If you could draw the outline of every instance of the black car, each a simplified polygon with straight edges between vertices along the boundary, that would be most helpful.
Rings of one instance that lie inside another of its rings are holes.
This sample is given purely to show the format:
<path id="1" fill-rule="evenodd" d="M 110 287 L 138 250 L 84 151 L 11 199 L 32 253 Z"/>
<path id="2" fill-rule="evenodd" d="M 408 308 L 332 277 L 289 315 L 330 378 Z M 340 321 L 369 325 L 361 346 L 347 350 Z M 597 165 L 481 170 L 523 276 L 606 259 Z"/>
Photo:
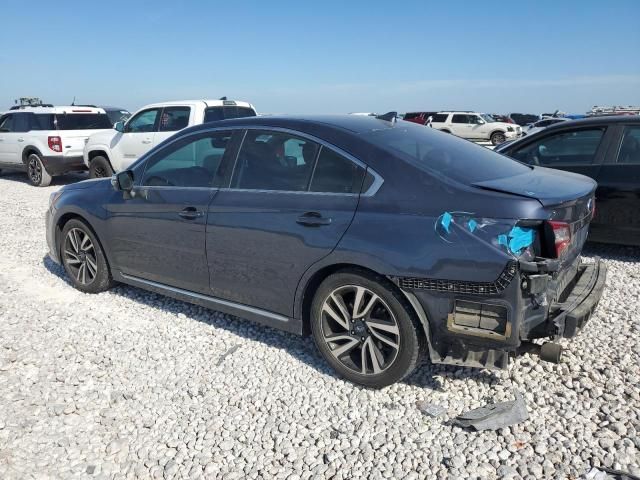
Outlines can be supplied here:
<path id="1" fill-rule="evenodd" d="M 609 116 L 562 122 L 548 127 L 542 131 L 514 142 L 498 147 L 494 150 L 528 164 L 560 169 L 586 175 L 597 181 L 596 201 L 597 205 L 595 217 L 591 224 L 589 239 L 595 241 L 640 246 L 640 116 Z"/>
<path id="2" fill-rule="evenodd" d="M 533 344 L 532 339 L 571 337 L 585 324 L 602 294 L 606 270 L 599 262 L 582 264 L 580 256 L 592 214 L 595 182 L 584 176 L 528 166 L 461 139 L 407 122 L 348 115 L 320 117 L 255 117 L 221 121 L 185 129 L 145 154 L 131 168 L 108 179 L 96 179 L 69 185 L 52 195 L 46 219 L 50 257 L 63 265 L 75 287 L 85 292 L 101 292 L 118 281 L 243 317 L 298 334 L 312 334 L 323 357 L 343 376 L 364 386 L 383 387 L 404 378 L 426 354 L 432 362 L 505 369 L 511 354 L 537 350 L 543 358 L 557 361 L 561 352 L 557 343 Z"/>
<path id="3" fill-rule="evenodd" d="M 516 124 L 521 126 L 525 126 L 531 123 L 533 123 L 539 120 L 540 116 L 535 114 L 517 113 L 510 113 L 508 116 L 512 122 Z"/>

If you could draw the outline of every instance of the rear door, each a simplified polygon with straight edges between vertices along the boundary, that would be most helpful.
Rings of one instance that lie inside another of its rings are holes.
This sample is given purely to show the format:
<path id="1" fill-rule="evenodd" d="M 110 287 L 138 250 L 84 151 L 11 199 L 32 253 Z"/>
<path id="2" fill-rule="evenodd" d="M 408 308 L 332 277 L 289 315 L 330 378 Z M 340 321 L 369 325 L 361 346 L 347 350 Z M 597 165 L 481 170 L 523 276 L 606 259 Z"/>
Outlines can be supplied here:
<path id="1" fill-rule="evenodd" d="M 597 222 L 592 226 L 592 236 L 595 240 L 599 240 L 636 245 L 640 245 L 640 123 L 612 126 L 612 140 L 609 145 L 605 160 L 597 176 L 598 186 L 598 191 L 596 217 Z"/>
<path id="2" fill-rule="evenodd" d="M 312 138 L 299 134 L 276 130 L 247 130 L 233 172 L 229 188 L 222 189 L 213 199 L 209 208 L 207 234 L 207 256 L 209 264 L 211 288 L 214 296 L 287 316 L 292 316 L 295 291 L 301 277 L 307 269 L 332 251 L 352 221 L 357 206 L 365 169 L 358 162 Z"/>
<path id="3" fill-rule="evenodd" d="M 451 121 L 450 128 L 452 133 L 463 138 L 469 138 L 472 136 L 471 131 L 470 116 L 466 114 L 454 114 Z"/>

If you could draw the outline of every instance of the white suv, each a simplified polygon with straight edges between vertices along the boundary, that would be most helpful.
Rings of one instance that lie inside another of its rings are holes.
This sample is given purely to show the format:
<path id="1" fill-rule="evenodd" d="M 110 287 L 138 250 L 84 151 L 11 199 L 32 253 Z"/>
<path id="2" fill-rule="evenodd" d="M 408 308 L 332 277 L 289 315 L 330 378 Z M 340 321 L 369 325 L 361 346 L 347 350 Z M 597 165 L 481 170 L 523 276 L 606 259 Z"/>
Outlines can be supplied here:
<path id="1" fill-rule="evenodd" d="M 83 149 L 87 138 L 92 134 L 112 128 L 111 122 L 103 109 L 73 106 L 60 106 L 58 107 L 23 107 L 0 114 L 0 169 L 27 171 L 30 182 L 36 186 L 49 186 L 53 176 L 86 169 L 83 159 Z"/>
<path id="2" fill-rule="evenodd" d="M 128 119 L 126 123 L 117 122 L 113 130 L 91 136 L 84 148 L 84 162 L 89 169 L 91 178 L 110 176 L 115 172 L 125 170 L 142 155 L 180 130 L 187 127 L 219 120 L 242 117 L 256 116 L 256 111 L 250 103 L 222 99 L 212 100 L 173 101 L 148 105 L 139 110 Z"/>
<path id="3" fill-rule="evenodd" d="M 522 133 L 522 129 L 519 125 L 501 122 L 499 122 L 489 115 L 467 111 L 459 111 L 455 112 L 440 112 L 433 116 L 431 126 L 442 131 L 454 134 L 465 139 L 477 141 L 490 141 L 493 145 L 497 145 L 505 141 L 518 138 Z"/>

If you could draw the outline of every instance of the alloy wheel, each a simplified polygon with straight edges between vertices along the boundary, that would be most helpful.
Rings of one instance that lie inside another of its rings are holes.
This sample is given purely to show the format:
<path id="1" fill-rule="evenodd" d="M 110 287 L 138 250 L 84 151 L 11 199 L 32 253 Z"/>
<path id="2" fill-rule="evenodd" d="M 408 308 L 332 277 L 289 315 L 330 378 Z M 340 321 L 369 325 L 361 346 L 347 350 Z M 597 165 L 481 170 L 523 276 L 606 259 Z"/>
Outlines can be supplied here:
<path id="1" fill-rule="evenodd" d="M 96 276 L 98 268 L 95 249 L 90 237 L 86 232 L 78 228 L 72 228 L 67 234 L 64 246 L 64 260 L 71 273 L 80 284 L 87 285 L 92 283 Z"/>
<path id="2" fill-rule="evenodd" d="M 397 320 L 388 305 L 374 292 L 362 286 L 354 285 L 346 285 L 333 290 L 323 302 L 321 316 L 321 328 L 322 336 L 332 355 L 346 367 L 353 371 L 363 375 L 376 375 L 386 371 L 394 362 L 400 349 L 400 332 Z"/>
<path id="3" fill-rule="evenodd" d="M 31 181 L 35 184 L 39 184 L 42 178 L 42 167 L 38 158 L 33 154 L 28 161 L 28 173 Z"/>

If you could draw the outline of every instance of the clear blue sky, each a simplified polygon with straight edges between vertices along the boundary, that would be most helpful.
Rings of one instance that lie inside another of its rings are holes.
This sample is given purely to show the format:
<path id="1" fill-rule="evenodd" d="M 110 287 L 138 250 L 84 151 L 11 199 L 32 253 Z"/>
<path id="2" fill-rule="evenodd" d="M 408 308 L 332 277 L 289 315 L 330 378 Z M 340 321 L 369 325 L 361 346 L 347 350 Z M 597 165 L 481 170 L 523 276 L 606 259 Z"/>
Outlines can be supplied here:
<path id="1" fill-rule="evenodd" d="M 595 104 L 640 104 L 640 0 L 415 1 L 243 1 L 60 1 L 0 0 L 0 110 L 20 96 L 38 96 L 51 103 L 69 104 L 75 95 L 77 102 L 115 105 L 135 109 L 150 102 L 176 99 L 229 97 L 251 101 L 261 113 L 330 113 L 457 108 L 502 113 L 513 111 L 543 112 L 558 108 L 568 112 L 583 112 Z"/>

